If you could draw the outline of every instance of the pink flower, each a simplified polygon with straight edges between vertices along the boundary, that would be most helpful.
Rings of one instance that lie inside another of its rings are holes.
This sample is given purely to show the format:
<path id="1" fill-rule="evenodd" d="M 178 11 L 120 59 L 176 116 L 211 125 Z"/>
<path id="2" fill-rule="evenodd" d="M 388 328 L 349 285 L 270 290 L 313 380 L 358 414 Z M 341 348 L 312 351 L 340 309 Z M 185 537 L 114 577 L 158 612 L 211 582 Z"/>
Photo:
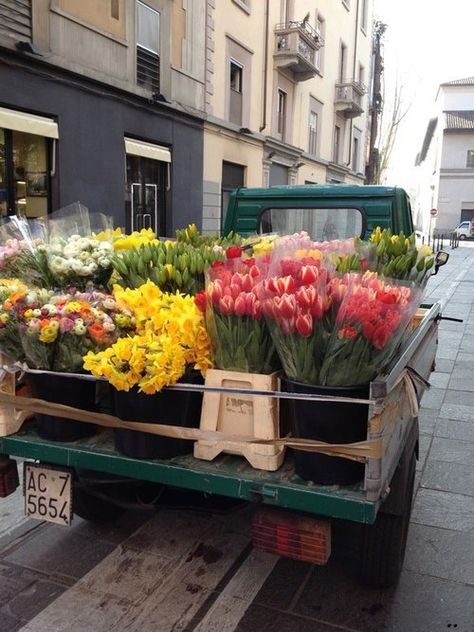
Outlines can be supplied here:
<path id="1" fill-rule="evenodd" d="M 62 317 L 60 320 L 59 326 L 60 330 L 61 333 L 65 333 L 70 331 L 73 329 L 74 325 L 74 321 L 71 319 L 66 317 Z"/>

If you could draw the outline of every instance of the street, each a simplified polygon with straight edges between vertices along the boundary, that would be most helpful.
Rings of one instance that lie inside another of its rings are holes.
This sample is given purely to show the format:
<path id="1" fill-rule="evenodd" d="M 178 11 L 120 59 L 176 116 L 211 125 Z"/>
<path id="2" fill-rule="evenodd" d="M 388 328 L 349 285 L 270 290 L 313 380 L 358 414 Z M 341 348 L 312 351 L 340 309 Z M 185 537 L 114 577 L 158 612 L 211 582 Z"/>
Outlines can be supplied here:
<path id="1" fill-rule="evenodd" d="M 464 322 L 441 321 L 436 370 L 431 377 L 431 389 L 424 395 L 420 412 L 420 457 L 417 464 L 416 491 L 404 568 L 399 584 L 390 590 L 375 590 L 359 586 L 346 568 L 342 558 L 334 554 L 326 568 L 288 560 L 253 550 L 249 540 L 250 507 L 244 506 L 219 514 L 165 507 L 157 511 L 129 511 L 109 527 L 97 527 L 76 517 L 69 529 L 23 518 L 22 491 L 0 501 L 0 632 L 52 632 L 79 632 L 134 631 L 257 632 L 276 629 L 280 632 L 334 631 L 474 632 L 474 337 L 469 333 L 474 326 L 474 249 L 470 242 L 455 249 L 447 248 L 451 259 L 428 284 L 426 301 L 442 300 L 444 317 L 462 318 Z"/>

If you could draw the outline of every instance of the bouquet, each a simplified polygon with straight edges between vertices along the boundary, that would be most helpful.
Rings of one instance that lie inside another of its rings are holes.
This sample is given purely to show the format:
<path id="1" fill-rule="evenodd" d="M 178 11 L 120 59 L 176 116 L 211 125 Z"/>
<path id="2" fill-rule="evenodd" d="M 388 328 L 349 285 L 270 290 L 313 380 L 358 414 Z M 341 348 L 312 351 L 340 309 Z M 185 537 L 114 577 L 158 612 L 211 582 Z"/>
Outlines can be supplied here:
<path id="1" fill-rule="evenodd" d="M 320 266 L 321 260 L 304 256 L 302 259 L 284 258 L 277 264 L 279 274 L 275 273 L 264 281 L 260 290 L 263 301 L 263 312 L 285 373 L 289 378 L 311 384 L 318 384 L 319 372 L 325 352 L 328 336 L 327 325 L 325 321 L 330 307 L 327 290 L 328 272 Z"/>
<path id="2" fill-rule="evenodd" d="M 279 367 L 275 347 L 263 317 L 261 300 L 259 296 L 259 287 L 266 273 L 269 261 L 265 257 L 241 259 L 241 248 L 234 246 L 227 248 L 227 260 L 213 263 L 206 274 L 207 316 L 207 328 L 212 340 L 216 366 L 221 369 L 266 374 L 273 372 Z"/>
<path id="3" fill-rule="evenodd" d="M 22 361 L 24 358 L 17 322 L 12 311 L 17 302 L 26 295 L 28 288 L 20 281 L 16 279 L 0 279 L 0 351 L 14 361 Z"/>
<path id="4" fill-rule="evenodd" d="M 352 274 L 338 310 L 334 327 L 327 348 L 319 377 L 319 384 L 331 386 L 351 386 L 367 384 L 376 376 L 378 372 L 385 368 L 393 357 L 404 333 L 419 304 L 420 290 L 413 284 L 406 286 L 378 278 L 377 273 L 367 272 L 363 275 Z"/>
<path id="5" fill-rule="evenodd" d="M 118 336 L 123 335 L 133 329 L 133 319 L 129 311 L 118 306 L 113 298 L 96 294 L 81 295 L 74 292 L 67 295 L 53 295 L 51 291 L 30 292 L 17 302 L 12 310 L 16 321 L 25 359 L 30 368 L 63 372 L 78 372 L 83 370 L 83 356 L 91 349 L 100 350 L 114 343 Z"/>
<path id="6" fill-rule="evenodd" d="M 79 203 L 75 203 L 53 213 L 48 220 L 48 235 L 47 254 L 48 266 L 56 282 L 56 287 L 64 289 L 72 287 L 82 290 L 92 287 L 104 287 L 108 282 L 112 273 L 112 256 L 114 251 L 111 235 L 113 231 L 109 228 L 110 220 L 101 214 L 89 214 L 88 209 Z M 100 239 L 95 236 L 98 228 L 104 228 L 103 235 Z"/>
<path id="7" fill-rule="evenodd" d="M 137 289 L 124 289 L 118 286 L 114 287 L 114 295 L 117 301 L 132 312 L 136 325 L 136 336 L 118 339 L 116 343 L 99 352 L 91 351 L 84 357 L 84 368 L 97 376 L 103 376 L 117 389 L 126 391 L 134 387 L 147 394 L 154 394 L 166 386 L 173 385 L 189 370 L 199 370 L 203 373 L 212 365 L 210 343 L 205 329 L 204 316 L 196 304 L 194 298 L 188 295 L 163 293 L 153 282 L 149 281 Z"/>

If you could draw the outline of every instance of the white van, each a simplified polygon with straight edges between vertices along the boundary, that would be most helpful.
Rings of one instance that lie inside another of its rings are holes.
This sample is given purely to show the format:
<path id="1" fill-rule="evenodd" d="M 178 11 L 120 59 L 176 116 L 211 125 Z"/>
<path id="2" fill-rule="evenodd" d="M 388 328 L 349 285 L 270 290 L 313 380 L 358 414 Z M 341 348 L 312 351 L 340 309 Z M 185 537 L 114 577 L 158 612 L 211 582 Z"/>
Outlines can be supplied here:
<path id="1" fill-rule="evenodd" d="M 460 240 L 464 240 L 468 238 L 474 238 L 474 221 L 463 221 L 454 229 L 454 233 Z"/>

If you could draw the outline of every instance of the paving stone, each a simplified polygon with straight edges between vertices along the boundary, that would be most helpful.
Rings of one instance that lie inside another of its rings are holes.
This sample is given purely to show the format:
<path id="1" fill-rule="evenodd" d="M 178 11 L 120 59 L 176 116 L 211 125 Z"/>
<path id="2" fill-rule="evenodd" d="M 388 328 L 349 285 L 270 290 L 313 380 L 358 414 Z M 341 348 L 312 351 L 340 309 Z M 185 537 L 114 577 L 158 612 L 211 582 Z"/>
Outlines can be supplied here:
<path id="1" fill-rule="evenodd" d="M 474 465 L 465 465 L 457 463 L 450 463 L 433 460 L 430 458 L 424 469 L 421 485 L 426 488 L 448 491 L 469 496 L 474 496 Z"/>
<path id="2" fill-rule="evenodd" d="M 465 441 L 474 442 L 474 423 L 467 422 L 449 419 L 437 418 L 434 429 L 434 435 L 440 437 L 452 439 L 457 439 Z"/>
<path id="3" fill-rule="evenodd" d="M 66 590 L 67 586 L 42 579 L 37 581 L 21 591 L 12 599 L 8 602 L 6 609 L 11 615 L 28 621 L 34 617 L 43 610 Z"/>
<path id="4" fill-rule="evenodd" d="M 467 532 L 474 532 L 474 503 L 471 498 L 460 494 L 442 491 L 421 488 L 418 492 L 413 508 L 411 520 L 415 523 Z"/>
<path id="5" fill-rule="evenodd" d="M 432 435 L 437 421 L 437 412 L 432 409 L 425 409 L 421 407 L 418 414 L 419 430 L 421 434 L 427 434 Z"/>
<path id="6" fill-rule="evenodd" d="M 422 399 L 422 406 L 425 410 L 426 408 L 439 410 L 443 402 L 445 395 L 446 390 L 439 388 L 431 388 L 424 392 Z"/>
<path id="7" fill-rule="evenodd" d="M 298 614 L 303 614 L 316 620 L 312 630 L 317 631 L 319 622 L 341 626 L 345 629 L 367 632 L 380 632 L 381 630 L 393 632 L 446 632 L 448 624 L 456 624 L 456 630 L 471 632 L 473 610 L 472 605 L 472 587 L 410 572 L 403 572 L 397 586 L 387 590 L 380 590 L 362 587 L 348 577 L 323 569 L 316 569 L 314 575 L 308 583 L 294 610 Z M 293 630 L 300 630 L 297 625 Z"/>
<path id="8" fill-rule="evenodd" d="M 2 632 L 16 632 L 21 629 L 24 625 L 25 621 L 12 616 L 6 612 L 4 608 L 0 608 L 0 616 L 1 628 Z"/>
<path id="9" fill-rule="evenodd" d="M 29 586 L 36 581 L 37 576 L 31 572 L 21 567 L 14 565 L 0 563 L 0 604 L 6 604 L 17 594 Z"/>
<path id="10" fill-rule="evenodd" d="M 468 406 L 459 404 L 448 403 L 444 403 L 441 407 L 439 413 L 439 417 L 442 418 L 468 422 L 474 421 L 474 409 L 472 406 Z"/>
<path id="11" fill-rule="evenodd" d="M 412 523 L 409 528 L 405 561 L 404 567 L 408 570 L 423 574 L 467 584 L 474 585 L 474 535 L 467 533 Z"/>
<path id="12" fill-rule="evenodd" d="M 430 458 L 436 460 L 462 464 L 474 467 L 474 443 L 452 439 L 447 439 L 438 437 L 434 437 L 431 447 Z"/>
<path id="13" fill-rule="evenodd" d="M 429 452 L 432 440 L 432 435 L 420 434 L 419 439 L 419 450 L 418 459 L 416 463 L 416 470 L 419 471 L 423 469 L 427 456 Z"/>
<path id="14" fill-rule="evenodd" d="M 98 540 L 76 535 L 74 528 L 62 529 L 52 527 L 42 531 L 30 538 L 11 553 L 6 556 L 4 560 L 32 569 L 37 570 L 50 576 L 80 578 L 114 549 L 114 545 Z"/>
<path id="15" fill-rule="evenodd" d="M 456 366 L 457 366 L 461 363 L 465 363 L 470 368 L 474 367 L 474 353 L 470 353 L 461 351 L 458 355 L 456 359 Z"/>
<path id="16" fill-rule="evenodd" d="M 429 378 L 429 381 L 432 387 L 444 389 L 447 388 L 450 377 L 449 374 L 436 371 L 432 373 Z"/>
<path id="17" fill-rule="evenodd" d="M 266 632 L 277 629 L 277 618 L 279 621 L 280 614 L 275 611 L 255 604 L 251 604 L 240 621 L 234 632 Z"/>
<path id="18" fill-rule="evenodd" d="M 467 391 L 455 391 L 448 389 L 445 396 L 444 403 L 449 404 L 458 404 L 466 406 L 474 407 L 474 393 Z"/>
<path id="19" fill-rule="evenodd" d="M 451 348 L 451 347 L 447 345 L 442 347 L 438 347 L 437 354 L 436 352 L 436 357 L 439 359 L 446 359 L 455 360 L 458 354 L 458 349 L 456 348 Z"/>
<path id="20" fill-rule="evenodd" d="M 462 377 L 455 377 L 453 376 L 450 378 L 448 388 L 452 390 L 465 391 L 470 391 L 474 392 L 474 378 L 470 375 L 466 375 Z"/>
<path id="21" fill-rule="evenodd" d="M 298 561 L 281 558 L 255 598 L 254 603 L 281 609 L 287 609 L 305 577 L 306 577 L 312 565 Z"/>
<path id="22" fill-rule="evenodd" d="M 436 368 L 436 372 L 450 373 L 455 365 L 454 360 L 449 359 L 439 358 L 437 356 L 435 363 Z"/>
<path id="23" fill-rule="evenodd" d="M 88 521 L 82 519 L 74 515 L 74 523 L 75 533 L 84 537 L 97 539 L 114 544 L 120 544 L 145 523 L 153 517 L 154 512 L 146 511 L 127 511 L 119 517 L 112 523 L 101 525 Z M 61 527 L 56 528 L 61 529 Z"/>

